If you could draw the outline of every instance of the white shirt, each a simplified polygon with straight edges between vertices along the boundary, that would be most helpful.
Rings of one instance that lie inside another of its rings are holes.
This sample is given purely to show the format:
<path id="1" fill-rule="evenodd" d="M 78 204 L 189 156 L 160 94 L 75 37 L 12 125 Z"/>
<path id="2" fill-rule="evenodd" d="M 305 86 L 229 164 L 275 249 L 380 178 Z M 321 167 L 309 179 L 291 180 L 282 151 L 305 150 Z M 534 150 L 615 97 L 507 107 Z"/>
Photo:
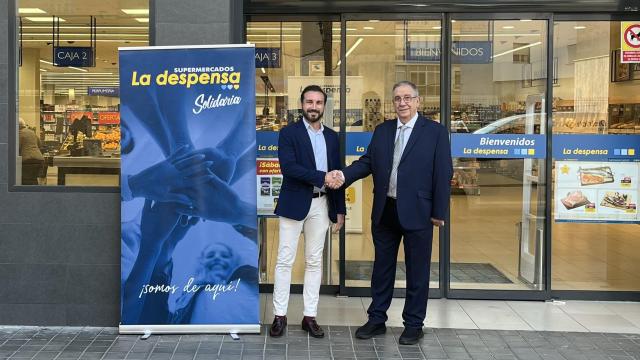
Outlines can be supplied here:
<path id="1" fill-rule="evenodd" d="M 319 130 L 315 130 L 307 120 L 303 117 L 304 124 L 306 128 L 312 145 L 316 167 L 316 170 L 326 172 L 328 171 L 328 165 L 327 154 L 326 141 L 324 137 L 324 127 L 321 122 Z M 325 187 L 320 188 L 314 187 L 314 192 L 325 192 Z"/>
<path id="2" fill-rule="evenodd" d="M 394 144 L 398 137 L 400 132 L 400 131 L 397 130 L 403 125 L 407 127 L 407 128 L 404 132 L 403 142 L 402 147 L 403 153 L 407 144 L 418 117 L 418 113 L 417 113 L 406 123 L 408 124 L 403 124 L 398 117 L 397 122 L 396 132 L 394 140 Z"/>

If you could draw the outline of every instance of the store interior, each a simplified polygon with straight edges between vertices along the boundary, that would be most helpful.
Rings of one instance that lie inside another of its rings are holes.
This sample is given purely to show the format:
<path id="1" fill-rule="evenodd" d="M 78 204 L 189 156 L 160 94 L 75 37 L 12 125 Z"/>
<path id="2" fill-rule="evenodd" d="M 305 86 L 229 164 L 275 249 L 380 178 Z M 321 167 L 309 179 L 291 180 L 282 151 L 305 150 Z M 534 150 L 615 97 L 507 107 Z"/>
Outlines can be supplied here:
<path id="1" fill-rule="evenodd" d="M 490 55 L 478 60 L 463 56 L 452 62 L 451 99 L 451 133 L 546 134 L 544 109 L 547 75 L 553 73 L 553 134 L 640 134 L 640 113 L 636 112 L 638 82 L 633 64 L 623 67 L 617 79 L 612 78 L 616 52 L 620 43 L 620 22 L 555 22 L 554 27 L 553 70 L 547 71 L 546 21 L 521 19 L 508 21 L 452 21 L 453 41 L 491 51 Z M 541 257 L 545 239 L 535 235 L 536 229 L 544 229 L 545 192 L 550 190 L 555 197 L 554 169 L 549 186 L 544 184 L 544 160 L 456 158 L 452 192 L 450 228 L 451 232 L 450 289 L 505 290 L 541 290 L 545 286 L 542 273 L 533 282 L 521 273 L 523 248 L 531 249 L 533 257 Z M 394 118 L 389 89 L 396 81 L 408 79 L 419 85 L 422 113 L 440 121 L 440 64 L 432 49 L 439 46 L 441 21 L 394 21 L 372 20 L 346 22 L 347 133 L 369 132 L 384 119 Z M 552 290 L 637 291 L 640 283 L 639 246 L 634 240 L 638 224 L 596 224 L 555 222 L 555 209 L 552 205 Z M 281 47 L 280 67 L 256 69 L 258 131 L 275 131 L 293 119 L 280 116 L 296 106 L 297 94 L 288 93 L 294 88 L 288 84 L 292 77 L 309 76 L 308 81 L 334 85 L 336 72 L 317 73 L 305 72 L 305 62 L 326 62 L 327 56 L 307 59 L 300 43 L 315 42 L 308 29 L 313 26 L 320 32 L 320 23 L 280 22 L 252 22 L 247 25 L 248 41 L 255 42 L 257 47 Z M 356 203 L 346 225 L 346 287 L 368 287 L 373 248 L 370 232 L 371 177 L 352 187 Z M 266 275 L 264 282 L 271 283 L 277 253 L 278 221 L 272 218 L 267 221 Z M 332 260 L 323 280 L 325 284 L 338 284 L 338 242 L 335 234 L 331 239 Z M 335 65 L 339 46 L 338 23 L 333 23 L 333 39 L 330 47 L 316 40 L 315 49 L 319 54 L 330 55 Z M 431 287 L 438 287 L 439 242 L 435 240 L 432 255 Z M 303 252 L 300 246 L 293 282 L 301 283 L 304 269 Z M 400 249 L 396 287 L 403 287 L 402 265 L 403 253 Z M 273 87 L 267 94 L 261 86 L 266 76 Z M 329 106 L 337 107 L 339 96 L 330 94 Z M 524 222 L 529 222 L 530 237 L 522 230 Z M 325 110 L 325 126 L 331 123 Z M 414 49 L 419 55 L 407 55 Z M 347 163 L 357 157 L 347 156 Z M 307 43 L 304 49 L 314 48 Z"/>
<path id="2" fill-rule="evenodd" d="M 130 0 L 113 2 L 95 1 L 57 1 L 19 0 L 19 17 L 17 24 L 18 89 L 19 118 L 23 119 L 26 130 L 19 136 L 30 136 L 29 131 L 34 132 L 39 142 L 40 156 L 29 153 L 23 158 L 19 147 L 15 184 L 58 186 L 119 186 L 120 123 L 118 88 L 118 47 L 148 46 L 148 0 Z M 38 172 L 33 170 L 34 156 L 42 159 Z M 57 49 L 61 60 L 54 59 Z M 68 66 L 67 60 L 77 66 Z"/>

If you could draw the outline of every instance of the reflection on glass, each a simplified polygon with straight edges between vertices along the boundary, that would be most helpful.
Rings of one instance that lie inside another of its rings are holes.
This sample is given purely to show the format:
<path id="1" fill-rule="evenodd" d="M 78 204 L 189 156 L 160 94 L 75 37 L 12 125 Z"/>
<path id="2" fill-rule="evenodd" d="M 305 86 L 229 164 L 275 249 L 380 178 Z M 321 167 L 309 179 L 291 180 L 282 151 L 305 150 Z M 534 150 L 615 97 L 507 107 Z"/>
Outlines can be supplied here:
<path id="1" fill-rule="evenodd" d="M 303 88 L 312 84 L 321 86 L 328 95 L 323 118 L 324 125 L 339 130 L 340 107 L 339 86 L 340 23 L 331 22 L 248 22 L 247 27 L 247 41 L 256 45 L 256 125 L 258 145 L 258 181 L 260 188 L 257 193 L 258 198 L 260 237 L 260 265 L 261 283 L 273 283 L 279 240 L 278 230 L 279 222 L 273 212 L 278 199 L 282 178 L 278 171 L 272 172 L 278 168 L 277 153 L 277 132 L 286 125 L 300 119 L 301 113 L 300 95 Z M 339 281 L 339 235 L 330 234 L 324 248 L 322 283 L 337 285 Z M 292 272 L 292 284 L 302 284 L 304 275 L 304 241 L 299 241 L 299 246 Z"/>
<path id="2" fill-rule="evenodd" d="M 21 45 L 17 72 L 18 84 L 18 154 L 15 183 L 19 185 L 119 186 L 121 140 L 118 86 L 118 47 L 148 45 L 148 24 L 143 24 L 124 14 L 118 4 L 101 4 L 101 15 L 81 13 L 70 0 L 56 2 L 56 10 L 64 13 L 59 28 L 59 43 L 52 44 L 52 25 L 51 14 L 47 14 L 45 21 L 35 21 L 26 16 L 18 19 L 18 34 Z M 56 66 L 52 57 L 52 46 L 84 48 L 73 61 L 75 66 Z M 96 16 L 96 46 L 93 53 L 86 52 L 86 48 L 91 48 L 89 15 Z M 148 3 L 143 2 L 134 6 L 142 10 Z"/>
<path id="3" fill-rule="evenodd" d="M 455 158 L 451 206 L 451 289 L 499 289 L 504 290 L 543 289 L 542 255 L 544 220 L 544 160 L 509 158 L 502 159 L 476 157 L 472 158 Z M 505 134 L 543 134 L 546 115 L 542 114 L 544 110 L 546 86 L 546 21 L 457 21 L 452 24 L 453 37 L 452 41 L 451 132 L 460 134 L 471 133 L 493 137 Z"/>
<path id="4" fill-rule="evenodd" d="M 553 134 L 587 135 L 592 134 L 616 136 L 640 134 L 640 67 L 635 64 L 621 64 L 620 57 L 621 22 L 616 21 L 578 22 L 566 22 L 554 23 L 554 73 Z M 554 290 L 639 291 L 640 287 L 640 253 L 637 240 L 638 224 L 610 224 L 564 223 L 554 222 L 552 230 L 553 237 L 552 254 L 552 286 Z M 552 209 L 554 218 L 563 205 L 567 210 L 575 207 L 577 212 L 586 200 L 592 201 L 596 193 L 594 188 L 603 188 L 604 184 L 581 188 L 579 192 L 556 192 L 554 180 L 553 205 Z M 630 163 L 619 163 L 609 164 L 605 162 L 597 165 L 600 169 L 619 169 Z M 564 167 L 553 161 L 554 177 Z M 609 185 L 614 185 L 614 179 L 605 175 L 601 180 Z M 574 166 L 575 161 L 563 163 L 565 167 Z M 593 167 L 593 163 L 589 166 L 579 163 L 574 167 Z M 601 202 L 596 200 L 592 207 L 601 207 Z M 564 199 L 563 204 L 557 197 Z"/>
<path id="5" fill-rule="evenodd" d="M 363 154 L 374 129 L 386 119 L 396 119 L 391 87 L 400 80 L 409 80 L 418 86 L 421 108 L 417 111 L 438 122 L 440 118 L 440 21 L 349 21 L 347 25 L 346 63 L 347 117 L 346 121 L 347 137 L 346 161 L 347 165 Z M 374 257 L 370 218 L 373 197 L 372 192 L 373 188 L 372 177 L 353 183 L 347 190 L 346 255 L 345 279 L 347 287 L 369 287 Z M 439 252 L 438 231 L 434 229 L 430 286 L 439 287 Z M 406 284 L 403 247 L 400 245 L 395 288 L 404 288 Z M 353 145 L 349 147 L 349 139 L 354 139 Z"/>

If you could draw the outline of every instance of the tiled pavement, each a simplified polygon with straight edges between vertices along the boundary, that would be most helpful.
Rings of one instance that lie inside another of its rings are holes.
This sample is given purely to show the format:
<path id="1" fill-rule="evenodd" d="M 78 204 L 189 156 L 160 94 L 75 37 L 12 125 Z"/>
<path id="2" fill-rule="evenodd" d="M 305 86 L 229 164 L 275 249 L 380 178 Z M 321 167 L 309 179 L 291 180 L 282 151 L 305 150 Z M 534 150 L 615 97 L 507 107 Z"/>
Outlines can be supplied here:
<path id="1" fill-rule="evenodd" d="M 298 326 L 290 325 L 286 336 L 276 339 L 266 336 L 267 327 L 263 326 L 262 335 L 241 335 L 239 340 L 233 340 L 229 335 L 170 335 L 152 336 L 145 341 L 134 335 L 118 335 L 117 328 L 37 327 L 0 327 L 0 359 L 111 359 L 166 360 L 233 359 L 428 359 L 494 359 L 596 360 L 600 359 L 621 360 L 640 360 L 640 334 L 595 333 L 591 332 L 549 332 L 506 330 L 457 329 L 425 328 L 425 338 L 417 345 L 411 346 L 398 345 L 397 340 L 402 328 L 392 328 L 383 336 L 368 340 L 358 340 L 353 337 L 356 326 L 326 326 L 327 337 L 320 339 L 310 338 Z"/>

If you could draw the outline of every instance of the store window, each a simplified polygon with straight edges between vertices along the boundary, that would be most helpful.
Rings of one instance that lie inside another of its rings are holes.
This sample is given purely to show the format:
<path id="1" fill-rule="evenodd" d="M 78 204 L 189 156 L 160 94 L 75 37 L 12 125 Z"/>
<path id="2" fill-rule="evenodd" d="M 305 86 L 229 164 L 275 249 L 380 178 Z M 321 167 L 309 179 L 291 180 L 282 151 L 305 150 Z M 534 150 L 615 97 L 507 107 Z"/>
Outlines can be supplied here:
<path id="1" fill-rule="evenodd" d="M 75 186 L 119 186 L 121 137 L 120 122 L 118 59 L 118 47 L 149 45 L 148 12 L 149 0 L 123 0 L 116 2 L 93 0 L 61 0 L 57 1 L 31 0 L 18 0 L 19 16 L 17 20 L 18 48 L 17 90 L 18 98 L 15 185 Z"/>
<path id="2" fill-rule="evenodd" d="M 547 21 L 526 19 L 518 20 L 452 20 L 452 74 L 454 74 L 451 90 L 451 132 L 454 167 L 451 202 L 451 227 L 450 288 L 455 289 L 500 290 L 544 290 L 543 259 L 546 194 L 545 173 L 545 124 L 547 43 L 546 38 Z"/>
<path id="3" fill-rule="evenodd" d="M 640 291 L 640 245 L 638 239 L 640 218 L 637 211 L 640 139 L 640 63 L 622 63 L 621 45 L 625 42 L 625 23 L 614 21 L 566 21 L 554 23 L 554 64 L 557 69 L 554 76 L 553 123 L 554 172 L 553 177 L 553 207 L 552 290 L 630 291 Z"/>
<path id="4" fill-rule="evenodd" d="M 256 122 L 258 153 L 257 168 L 257 189 L 260 242 L 259 266 L 261 283 L 273 283 L 279 243 L 278 234 L 279 222 L 274 212 L 282 183 L 277 154 L 278 131 L 286 125 L 299 120 L 302 114 L 301 110 L 300 95 L 303 88 L 312 84 L 320 85 L 328 95 L 323 118 L 323 124 L 339 132 L 340 110 L 339 79 L 340 23 L 327 21 L 311 21 L 307 22 L 247 22 L 247 41 L 256 45 Z M 322 281 L 324 285 L 339 285 L 339 234 L 328 234 L 324 249 Z M 292 274 L 292 284 L 302 284 L 304 277 L 304 241 L 300 241 Z"/>

